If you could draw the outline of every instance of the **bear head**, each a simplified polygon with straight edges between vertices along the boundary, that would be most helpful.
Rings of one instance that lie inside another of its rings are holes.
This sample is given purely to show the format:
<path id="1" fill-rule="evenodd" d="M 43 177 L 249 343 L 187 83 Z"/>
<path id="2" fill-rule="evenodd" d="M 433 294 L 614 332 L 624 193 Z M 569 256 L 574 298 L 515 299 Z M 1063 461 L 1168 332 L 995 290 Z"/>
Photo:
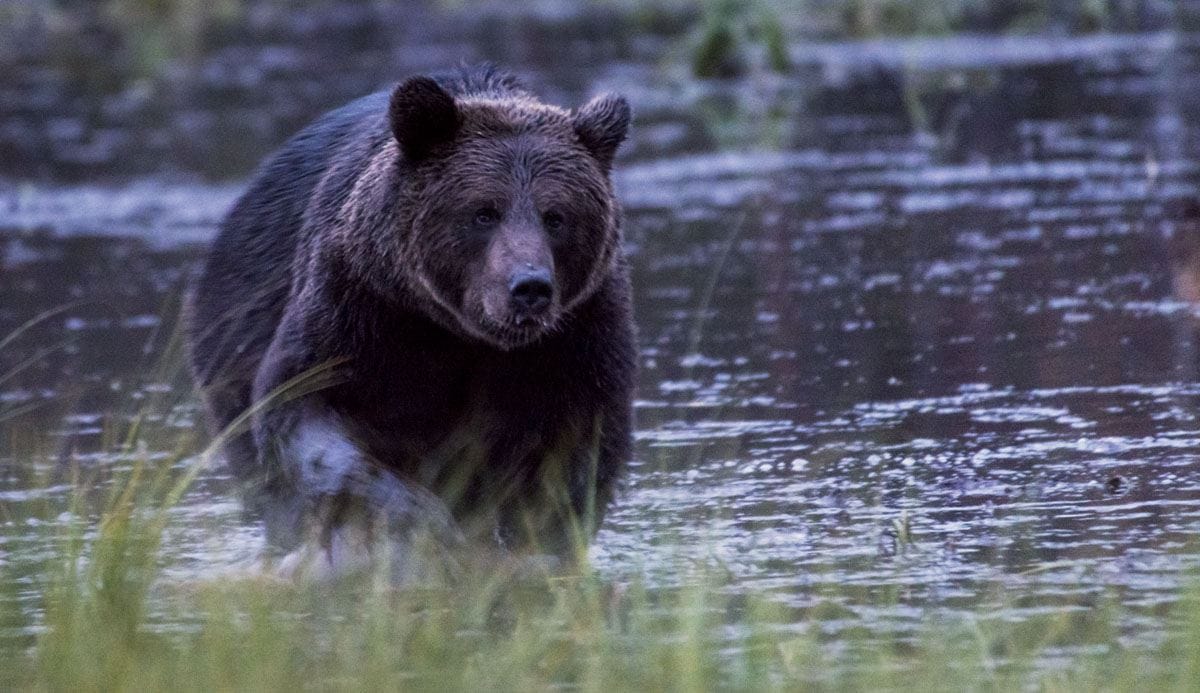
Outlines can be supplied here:
<path id="1" fill-rule="evenodd" d="M 406 291 L 417 296 L 424 310 L 448 329 L 507 351 L 524 346 L 555 330 L 574 308 L 591 297 L 615 266 L 620 244 L 620 213 L 609 176 L 615 152 L 626 136 L 631 112 L 624 97 L 602 94 L 573 112 L 546 104 L 508 83 L 496 89 L 454 95 L 432 78 L 415 76 L 400 84 L 391 95 L 388 114 L 402 213 L 397 214 Z"/>

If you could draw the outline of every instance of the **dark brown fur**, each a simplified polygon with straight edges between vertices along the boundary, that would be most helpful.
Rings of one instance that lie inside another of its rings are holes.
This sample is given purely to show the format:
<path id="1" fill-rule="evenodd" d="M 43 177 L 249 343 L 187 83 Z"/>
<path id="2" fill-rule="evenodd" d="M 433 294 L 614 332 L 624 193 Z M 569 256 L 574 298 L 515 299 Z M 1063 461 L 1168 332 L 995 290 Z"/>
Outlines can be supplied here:
<path id="1" fill-rule="evenodd" d="M 189 303 L 188 330 L 193 365 L 214 433 L 224 429 L 253 404 L 267 402 L 225 449 L 234 473 L 247 484 L 251 508 L 263 515 L 273 547 L 288 552 L 315 535 L 332 557 L 339 530 L 364 518 L 397 540 L 403 562 L 412 533 L 432 535 L 441 547 L 476 541 L 505 550 L 535 549 L 561 554 L 596 530 L 630 450 L 634 350 L 628 274 L 620 249 L 620 213 L 607 175 L 630 118 L 623 98 L 604 95 L 573 113 L 539 103 L 507 76 L 484 67 L 435 78 L 417 77 L 330 114 L 295 137 L 267 162 L 227 217 Z M 535 312 L 516 300 L 518 279 L 537 272 L 550 279 L 544 307 Z"/>

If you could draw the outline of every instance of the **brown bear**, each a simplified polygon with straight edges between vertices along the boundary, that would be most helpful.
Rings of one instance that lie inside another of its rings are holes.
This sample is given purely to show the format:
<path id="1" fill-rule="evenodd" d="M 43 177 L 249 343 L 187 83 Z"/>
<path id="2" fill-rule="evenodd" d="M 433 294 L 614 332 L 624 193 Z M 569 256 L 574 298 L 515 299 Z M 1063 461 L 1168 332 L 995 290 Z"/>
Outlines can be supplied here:
<path id="1" fill-rule="evenodd" d="M 463 546 L 567 558 L 596 531 L 629 455 L 635 358 L 629 273 L 621 248 L 621 214 L 609 176 L 631 118 L 625 98 L 603 94 L 573 112 L 540 102 L 510 75 L 485 66 L 413 78 L 327 114 L 296 135 L 264 163 L 225 219 L 187 302 L 186 327 L 191 364 L 213 433 L 232 430 L 223 450 L 234 476 L 245 486 L 248 509 L 265 522 L 268 545 L 278 554 L 315 556 L 336 575 L 384 540 L 396 576 L 413 575 L 417 535 L 448 557 Z"/>

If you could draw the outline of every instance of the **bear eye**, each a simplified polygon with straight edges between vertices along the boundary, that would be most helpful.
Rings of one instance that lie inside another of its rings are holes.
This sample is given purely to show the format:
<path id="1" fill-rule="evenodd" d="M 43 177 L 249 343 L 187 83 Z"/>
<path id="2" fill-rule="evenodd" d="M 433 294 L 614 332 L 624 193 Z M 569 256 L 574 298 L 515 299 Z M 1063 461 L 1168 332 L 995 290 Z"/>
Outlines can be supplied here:
<path id="1" fill-rule="evenodd" d="M 498 210 L 492 207 L 483 207 L 476 210 L 474 214 L 474 220 L 477 225 L 484 226 L 492 226 L 496 224 L 500 221 L 500 214 Z"/>
<path id="2" fill-rule="evenodd" d="M 565 219 L 562 214 L 552 211 L 544 214 L 543 217 L 543 222 L 547 230 L 554 232 L 562 230 L 565 225 Z"/>

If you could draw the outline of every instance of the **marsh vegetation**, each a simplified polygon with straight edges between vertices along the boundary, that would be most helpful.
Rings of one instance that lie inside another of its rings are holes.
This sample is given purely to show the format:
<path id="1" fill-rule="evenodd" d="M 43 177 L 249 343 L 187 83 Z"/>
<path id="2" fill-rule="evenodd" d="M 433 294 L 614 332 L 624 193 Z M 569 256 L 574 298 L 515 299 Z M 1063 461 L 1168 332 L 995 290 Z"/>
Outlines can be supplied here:
<path id="1" fill-rule="evenodd" d="M 130 444 L 135 432 L 112 452 L 128 463 L 109 475 L 74 471 L 60 500 L 26 504 L 21 517 L 6 511 L 5 526 L 30 526 L 44 552 L 21 573 L 9 562 L 0 567 L 0 648 L 6 662 L 0 680 L 5 689 L 100 690 L 286 690 L 290 689 L 521 690 L 567 687 L 587 690 L 1016 689 L 1191 691 L 1200 673 L 1200 591 L 1183 589 L 1154 614 L 1163 625 L 1153 643 L 1130 643 L 1123 623 L 1129 615 L 1118 592 L 1102 590 L 1089 605 L 1016 614 L 1024 597 L 995 582 L 993 596 L 1013 612 L 984 608 L 948 613 L 932 604 L 917 610 L 914 630 L 883 635 L 845 624 L 856 616 L 840 602 L 849 596 L 862 609 L 895 610 L 915 584 L 884 587 L 829 586 L 815 592 L 811 606 L 796 608 L 771 589 L 747 588 L 715 554 L 699 561 L 680 555 L 669 561 L 675 584 L 657 585 L 633 565 L 617 574 L 586 564 L 567 574 L 470 574 L 454 584 L 397 590 L 383 573 L 340 583 L 301 586 L 273 579 L 248 567 L 193 572 L 173 545 L 195 519 L 179 505 L 194 481 L 200 456 L 153 455 Z M 899 521 L 894 536 L 901 546 L 920 541 Z M 156 449 L 194 450 L 190 437 L 180 443 L 155 442 Z M 32 604 L 27 591 L 31 582 L 41 586 Z"/>

